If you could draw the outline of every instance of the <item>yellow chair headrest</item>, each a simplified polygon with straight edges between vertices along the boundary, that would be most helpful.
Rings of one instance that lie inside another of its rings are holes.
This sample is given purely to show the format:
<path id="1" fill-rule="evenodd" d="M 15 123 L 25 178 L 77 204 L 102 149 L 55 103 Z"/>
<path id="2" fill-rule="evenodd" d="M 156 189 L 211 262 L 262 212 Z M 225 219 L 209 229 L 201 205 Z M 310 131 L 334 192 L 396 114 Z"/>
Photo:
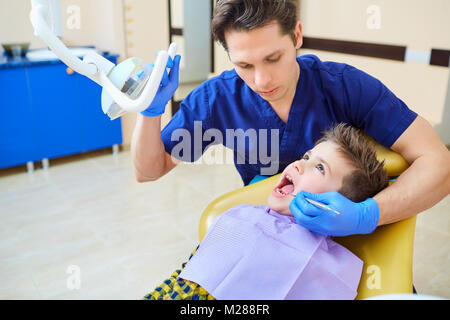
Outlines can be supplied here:
<path id="1" fill-rule="evenodd" d="M 379 144 L 376 144 L 375 149 L 376 149 L 377 157 L 378 161 L 385 161 L 384 168 L 386 170 L 389 177 L 396 177 L 400 175 L 404 171 L 408 168 L 409 164 L 401 155 Z"/>

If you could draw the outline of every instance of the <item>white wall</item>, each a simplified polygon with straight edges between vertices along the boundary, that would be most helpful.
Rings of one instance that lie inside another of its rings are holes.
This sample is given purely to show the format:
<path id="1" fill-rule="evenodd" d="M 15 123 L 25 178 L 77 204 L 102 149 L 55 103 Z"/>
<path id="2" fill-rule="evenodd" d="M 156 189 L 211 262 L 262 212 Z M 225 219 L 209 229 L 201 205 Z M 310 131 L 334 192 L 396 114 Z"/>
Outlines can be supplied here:
<path id="1" fill-rule="evenodd" d="M 422 56 L 430 53 L 432 48 L 445 49 L 450 50 L 450 0 L 432 0 L 428 1 L 414 0 L 301 0 L 300 19 L 303 25 L 304 36 L 331 39 L 389 44 L 406 46 L 408 50 L 415 50 Z M 427 63 L 415 61 L 400 62 L 389 60 L 349 55 L 322 51 L 301 49 L 300 54 L 314 53 L 323 60 L 343 62 L 353 65 L 380 79 L 385 84 L 412 109 L 420 114 L 434 126 L 442 127 L 443 116 L 449 78 L 449 67 L 431 66 Z M 379 19 L 379 28 L 370 28 L 376 26 L 373 22 L 374 17 Z M 369 11 L 372 5 L 378 12 L 378 18 L 373 11 Z M 450 130 L 450 124 L 445 124 L 446 130 Z M 450 141 L 444 141 L 447 145 Z"/>
<path id="2" fill-rule="evenodd" d="M 430 0 L 426 1 L 420 0 L 301 0 L 300 17 L 303 24 L 305 35 L 312 37 L 321 37 L 354 41 L 365 41 L 389 44 L 405 45 L 415 50 L 429 50 L 432 46 L 450 49 L 450 0 Z M 379 9 L 380 17 L 380 29 L 368 29 L 367 24 L 375 13 L 366 13 L 369 8 L 374 6 Z"/>
<path id="3" fill-rule="evenodd" d="M 40 39 L 34 36 L 32 27 L 29 19 L 29 15 L 31 8 L 31 1 L 27 0 L 7 1 L 9 0 L 0 0 L 0 43 L 19 42 L 31 42 L 30 48 L 42 48 L 46 46 Z M 90 30 L 92 30 L 91 5 L 89 0 L 78 0 L 76 1 L 62 0 L 61 5 L 64 37 L 63 40 L 69 45 L 92 45 L 94 39 L 93 34 Z M 68 29 L 66 24 L 68 15 L 66 12 L 69 5 L 77 4 L 81 10 L 81 30 L 72 30 Z"/>

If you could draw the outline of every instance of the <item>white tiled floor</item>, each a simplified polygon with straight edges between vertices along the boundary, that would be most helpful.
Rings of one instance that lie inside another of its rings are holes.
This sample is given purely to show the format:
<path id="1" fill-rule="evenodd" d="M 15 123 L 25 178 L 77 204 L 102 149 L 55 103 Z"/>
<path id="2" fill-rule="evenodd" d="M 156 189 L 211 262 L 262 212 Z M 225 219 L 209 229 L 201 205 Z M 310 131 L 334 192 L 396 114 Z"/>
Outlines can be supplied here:
<path id="1" fill-rule="evenodd" d="M 198 242 L 197 228 L 201 213 L 212 200 L 224 193 L 243 186 L 241 180 L 233 165 L 181 164 L 166 176 L 155 182 L 140 184 L 135 181 L 130 153 L 124 150 L 114 157 L 108 149 L 64 159 L 52 160 L 48 171 L 37 168 L 34 173 L 28 175 L 22 167 L 0 171 L 0 291 L 0 299 L 139 299 L 166 278 L 185 261 Z M 416 231 L 414 266 L 414 283 L 420 293 L 450 298 L 449 255 L 449 226 L 450 196 L 437 205 L 419 216 Z M 80 289 L 70 290 L 67 284 L 73 275 L 67 272 L 70 265 L 79 266 L 81 278 Z"/>

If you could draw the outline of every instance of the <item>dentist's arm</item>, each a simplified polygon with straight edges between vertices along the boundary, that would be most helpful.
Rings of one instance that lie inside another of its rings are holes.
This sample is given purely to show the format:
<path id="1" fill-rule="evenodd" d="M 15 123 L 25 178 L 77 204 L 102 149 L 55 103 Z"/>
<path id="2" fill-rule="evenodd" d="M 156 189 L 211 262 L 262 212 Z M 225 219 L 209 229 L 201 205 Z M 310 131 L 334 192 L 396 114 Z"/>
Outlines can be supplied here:
<path id="1" fill-rule="evenodd" d="M 170 57 L 167 67 L 172 69 L 168 77 L 166 73 L 161 85 L 151 105 L 137 117 L 137 122 L 133 133 L 131 145 L 131 152 L 135 170 L 135 175 L 138 182 L 154 181 L 160 178 L 177 165 L 165 150 L 161 137 L 161 116 L 164 112 L 166 106 L 172 97 L 178 87 L 180 57 L 178 54 L 172 63 Z"/>
<path id="2" fill-rule="evenodd" d="M 131 145 L 131 151 L 136 179 L 139 182 L 153 181 L 159 179 L 176 166 L 176 163 L 173 162 L 170 155 L 165 150 L 164 145 L 161 139 L 161 116 L 151 117 L 146 117 L 142 115 L 138 115 L 136 125 L 133 134 Z"/>
<path id="3" fill-rule="evenodd" d="M 398 221 L 415 215 L 431 207 L 450 194 L 450 153 L 429 123 L 419 115 L 409 127 L 397 140 L 390 148 L 402 155 L 411 166 L 399 176 L 396 182 L 375 196 L 374 198 L 378 205 L 379 209 L 379 220 L 378 225 L 382 225 Z"/>

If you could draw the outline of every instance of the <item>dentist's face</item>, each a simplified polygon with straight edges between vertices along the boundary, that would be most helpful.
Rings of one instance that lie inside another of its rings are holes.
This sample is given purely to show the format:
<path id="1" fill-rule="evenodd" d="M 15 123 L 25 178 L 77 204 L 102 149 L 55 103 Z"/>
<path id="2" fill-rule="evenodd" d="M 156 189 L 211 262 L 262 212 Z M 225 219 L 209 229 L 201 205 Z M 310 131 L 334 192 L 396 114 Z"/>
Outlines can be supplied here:
<path id="1" fill-rule="evenodd" d="M 342 182 L 345 176 L 351 173 L 354 169 L 339 152 L 336 144 L 330 141 L 325 141 L 317 145 L 312 149 L 305 153 L 302 159 L 295 161 L 285 168 L 268 199 L 268 206 L 281 214 L 291 215 L 289 208 L 290 203 L 293 199 L 293 195 L 295 195 L 302 190 L 312 193 L 323 193 L 333 191 L 338 191 L 342 186 Z"/>
<path id="2" fill-rule="evenodd" d="M 296 88 L 299 72 L 299 68 L 296 59 L 296 50 L 301 47 L 302 41 L 301 24 L 298 22 L 294 31 L 297 41 L 295 46 L 290 35 L 282 35 L 279 24 L 276 21 L 263 27 L 248 31 L 242 31 L 230 30 L 225 33 L 225 37 L 228 49 L 228 53 L 231 61 L 234 65 L 237 73 L 247 84 L 253 90 L 270 103 L 283 100 L 289 92 Z"/>

